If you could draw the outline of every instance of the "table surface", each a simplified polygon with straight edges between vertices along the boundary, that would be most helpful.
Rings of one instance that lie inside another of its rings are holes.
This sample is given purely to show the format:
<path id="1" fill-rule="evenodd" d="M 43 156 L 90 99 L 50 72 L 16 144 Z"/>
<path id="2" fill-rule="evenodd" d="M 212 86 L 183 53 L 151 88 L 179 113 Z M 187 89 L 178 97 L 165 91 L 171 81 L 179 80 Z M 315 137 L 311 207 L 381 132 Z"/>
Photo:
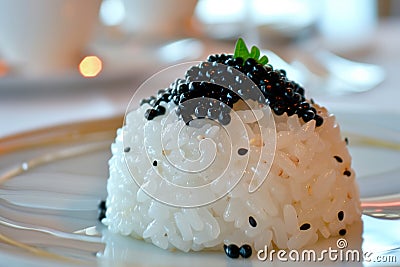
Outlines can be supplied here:
<path id="1" fill-rule="evenodd" d="M 81 88 L 75 84 L 72 88 L 65 88 L 61 89 L 55 88 L 51 90 L 31 89 L 28 83 L 20 90 L 9 90 L 5 88 L 0 88 L 0 137 L 19 132 L 52 125 L 97 118 L 107 117 L 123 113 L 136 89 L 146 78 L 150 76 L 159 68 L 155 67 L 152 69 L 148 69 L 146 73 L 142 71 L 140 76 L 136 75 L 122 81 L 115 80 L 115 82 L 99 83 Z M 382 21 L 378 26 L 374 40 L 370 45 L 369 53 L 356 53 L 349 55 L 350 59 L 380 65 L 385 69 L 386 79 L 377 87 L 367 92 L 337 96 L 320 96 L 316 101 L 328 107 L 331 111 L 362 112 L 368 114 L 380 112 L 384 120 L 387 113 L 395 113 L 400 115 L 400 91 L 398 79 L 400 64 L 400 20 Z M 213 41 L 207 43 L 204 53 L 226 51 L 230 50 L 231 44 Z M 288 60 L 299 51 L 294 44 L 285 48 L 273 51 Z M 133 69 L 132 74 L 137 71 Z"/>

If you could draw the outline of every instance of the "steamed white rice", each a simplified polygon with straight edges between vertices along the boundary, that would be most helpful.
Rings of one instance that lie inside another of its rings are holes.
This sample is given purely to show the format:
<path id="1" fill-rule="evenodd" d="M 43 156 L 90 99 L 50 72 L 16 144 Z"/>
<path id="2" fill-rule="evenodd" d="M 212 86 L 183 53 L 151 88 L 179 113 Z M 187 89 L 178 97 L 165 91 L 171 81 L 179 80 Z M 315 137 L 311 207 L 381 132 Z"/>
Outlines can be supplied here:
<path id="1" fill-rule="evenodd" d="M 112 157 L 109 162 L 110 172 L 107 187 L 108 192 L 106 218 L 102 221 L 110 231 L 144 240 L 164 249 L 178 249 L 183 251 L 209 249 L 223 250 L 223 244 L 249 244 L 256 250 L 262 249 L 266 246 L 274 246 L 281 249 L 298 249 L 316 242 L 320 239 L 338 235 L 339 231 L 360 220 L 360 210 L 359 195 L 351 165 L 351 159 L 334 116 L 328 113 L 326 109 L 315 105 L 319 115 L 324 119 L 322 126 L 316 128 L 314 119 L 305 123 L 295 115 L 289 117 L 285 114 L 281 116 L 274 116 L 276 127 L 276 151 L 271 170 L 259 190 L 252 194 L 248 192 L 249 179 L 242 179 L 233 191 L 214 203 L 196 208 L 177 208 L 159 202 L 146 194 L 136 183 L 132 176 L 146 186 L 146 190 L 155 195 L 163 193 L 163 182 L 154 182 L 155 173 L 161 173 L 176 184 L 193 186 L 207 183 L 233 156 L 238 162 L 242 159 L 234 153 L 228 154 L 225 132 L 216 124 L 203 125 L 203 128 L 187 127 L 177 144 L 174 128 L 167 129 L 165 135 L 166 145 L 163 149 L 160 143 L 160 133 L 167 116 L 159 116 L 149 122 L 144 117 L 144 113 L 150 106 L 145 104 L 127 115 L 125 126 L 118 130 L 115 142 L 112 146 Z M 196 159 L 199 155 L 199 143 L 204 137 L 211 138 L 217 143 L 217 156 L 214 168 L 200 175 L 186 175 L 178 171 L 163 159 L 163 153 L 169 153 L 170 158 L 181 158 L 183 153 L 186 157 Z M 257 142 L 252 142 L 248 154 L 260 152 Z M 167 114 L 177 107 L 171 102 L 163 105 L 167 110 Z M 247 138 L 253 139 L 258 135 L 246 126 L 248 133 Z M 257 221 L 256 228 L 249 224 L 250 215 Z M 307 222 L 311 227 L 307 230 L 300 230 L 300 226 Z M 211 188 L 216 191 L 223 190 L 226 185 L 219 185 Z M 342 210 L 345 217 L 339 221 L 338 214 Z M 333 156 L 339 156 L 344 162 L 339 162 Z M 152 159 L 157 160 L 157 166 L 152 166 Z M 345 170 L 350 171 L 350 176 L 344 175 Z M 246 116 L 242 114 L 242 121 L 246 122 Z M 238 137 L 235 142 L 241 142 L 242 137 Z M 130 148 L 129 152 L 123 152 L 126 147 Z M 252 169 L 247 169 L 245 173 L 251 173 Z M 126 161 L 131 166 L 129 172 Z M 249 125 L 254 121 L 248 120 Z"/>

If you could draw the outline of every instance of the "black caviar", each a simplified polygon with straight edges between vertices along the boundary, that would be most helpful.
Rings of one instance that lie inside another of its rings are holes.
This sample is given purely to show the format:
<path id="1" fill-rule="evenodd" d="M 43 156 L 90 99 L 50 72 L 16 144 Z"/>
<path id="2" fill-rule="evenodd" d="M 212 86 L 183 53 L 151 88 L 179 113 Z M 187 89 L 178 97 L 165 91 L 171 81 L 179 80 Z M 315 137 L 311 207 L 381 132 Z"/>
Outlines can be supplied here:
<path id="1" fill-rule="evenodd" d="M 244 258 L 249 258 L 252 254 L 252 249 L 250 245 L 246 244 L 245 244 L 241 246 L 239 250 L 239 254 Z"/>
<path id="2" fill-rule="evenodd" d="M 208 118 L 213 120 L 217 120 L 223 125 L 227 125 L 231 120 L 230 111 L 234 103 L 241 99 L 238 95 L 222 86 L 208 82 L 202 81 L 191 81 L 186 86 L 181 84 L 179 88 L 183 93 L 180 95 L 177 109 L 176 110 L 176 114 L 182 118 L 187 123 L 193 119 L 193 115 L 198 118 Z"/>
<path id="3" fill-rule="evenodd" d="M 227 65 L 235 68 L 243 73 L 254 82 L 263 94 L 269 105 L 276 115 L 281 115 L 285 113 L 289 116 L 296 114 L 306 122 L 313 119 L 316 121 L 316 125 L 319 126 L 323 124 L 323 118 L 317 114 L 315 109 L 311 103 L 306 102 L 304 92 L 304 88 L 295 82 L 287 79 L 285 70 L 274 69 L 270 64 L 264 65 L 259 64 L 256 60 L 249 58 L 243 64 L 243 59 L 239 58 L 235 58 L 231 55 L 222 55 L 213 55 L 209 56 L 208 61 Z"/>
<path id="4" fill-rule="evenodd" d="M 151 120 L 160 115 L 165 114 L 165 108 L 159 104 L 163 102 L 167 103 L 171 101 L 178 106 L 176 112 L 187 125 L 193 118 L 208 118 L 213 120 L 217 120 L 223 125 L 227 125 L 231 120 L 229 113 L 234 104 L 243 98 L 245 100 L 251 99 L 269 105 L 276 115 L 282 115 L 285 113 L 289 116 L 296 114 L 305 122 L 315 120 L 317 126 L 323 125 L 323 118 L 317 114 L 316 110 L 313 106 L 313 102 L 307 102 L 304 93 L 304 88 L 295 82 L 288 79 L 284 70 L 274 69 L 270 64 L 262 65 L 252 58 L 245 60 L 239 57 L 235 58 L 231 55 L 221 54 L 217 54 L 208 56 L 207 61 L 191 68 L 187 71 L 185 79 L 178 79 L 168 88 L 159 91 L 157 97 L 152 97 L 142 100 L 140 104 L 149 103 L 152 107 L 145 112 L 145 118 Z M 243 82 L 242 76 L 236 75 L 224 75 L 224 71 L 232 73 L 231 68 L 238 70 L 254 82 L 256 86 L 243 88 L 240 87 Z M 222 64 L 226 66 L 226 70 L 222 71 L 216 70 L 217 63 Z M 231 88 L 240 88 L 236 94 Z M 218 84 L 228 84 L 228 89 Z M 204 101 L 204 98 L 213 99 Z"/>
<path id="5" fill-rule="evenodd" d="M 165 107 L 158 105 L 153 108 L 146 110 L 145 114 L 145 118 L 149 120 L 151 120 L 158 116 L 163 115 L 164 115 L 166 111 Z"/>
<path id="6" fill-rule="evenodd" d="M 226 255 L 231 258 L 238 258 L 240 254 L 239 249 L 239 247 L 238 246 L 234 244 L 226 245 L 224 243 L 224 250 Z"/>

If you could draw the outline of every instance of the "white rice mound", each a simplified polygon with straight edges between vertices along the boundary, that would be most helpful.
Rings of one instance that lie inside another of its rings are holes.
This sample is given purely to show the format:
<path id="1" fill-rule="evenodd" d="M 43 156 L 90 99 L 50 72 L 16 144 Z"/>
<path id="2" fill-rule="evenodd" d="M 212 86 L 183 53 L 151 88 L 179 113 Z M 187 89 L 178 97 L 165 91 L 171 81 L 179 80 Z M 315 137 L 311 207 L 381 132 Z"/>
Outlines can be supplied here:
<path id="1" fill-rule="evenodd" d="M 201 184 L 208 179 L 204 175 L 193 178 L 179 173 L 167 162 L 163 161 L 163 152 L 159 147 L 161 126 L 166 116 L 159 116 L 149 122 L 144 117 L 144 113 L 150 106 L 145 104 L 127 115 L 125 126 L 117 131 L 117 137 L 112 146 L 112 157 L 109 162 L 110 174 L 107 185 L 106 216 L 102 221 L 112 232 L 144 240 L 164 249 L 178 249 L 186 252 L 191 250 L 198 251 L 205 249 L 222 250 L 223 244 L 250 245 L 256 250 L 262 249 L 266 246 L 282 249 L 298 249 L 316 242 L 320 239 L 339 235 L 339 231 L 360 220 L 361 214 L 359 194 L 351 164 L 351 158 L 335 118 L 325 108 L 314 105 L 318 113 L 324 120 L 322 126 L 316 128 L 314 119 L 305 123 L 295 115 L 289 117 L 285 114 L 281 116 L 274 116 L 276 127 L 276 151 L 271 170 L 259 190 L 252 194 L 248 193 L 248 180 L 244 179 L 227 195 L 212 204 L 195 208 L 177 208 L 163 204 L 144 193 L 135 182 L 131 175 L 139 181 L 147 182 L 148 190 L 157 195 L 158 190 L 162 191 L 162 184 L 151 183 L 155 171 L 162 173 L 178 184 Z M 224 143 L 222 132 L 218 126 L 207 125 L 202 128 L 188 127 L 187 137 L 179 145 L 181 150 L 189 157 L 193 156 L 199 144 L 199 132 L 217 142 Z M 145 153 L 147 144 L 154 144 L 154 148 L 149 150 L 149 157 L 157 159 L 158 165 L 154 166 Z M 226 152 L 223 144 L 218 147 L 217 152 L 223 163 Z M 163 105 L 168 113 L 177 107 L 171 102 Z M 179 149 L 166 146 L 172 158 Z M 256 227 L 250 226 L 249 219 L 250 215 L 257 221 Z M 311 227 L 306 230 L 300 230 L 300 226 L 307 222 Z M 249 153 L 257 151 L 257 145 L 251 145 Z M 135 167 L 128 170 L 125 158 Z M 342 210 L 345 217 L 340 220 L 338 214 Z M 128 144 L 131 151 L 123 152 Z M 333 156 L 339 156 L 343 162 L 336 160 Z M 346 170 L 351 172 L 350 176 L 343 174 Z M 176 138 L 176 133 L 171 133 L 171 138 Z"/>

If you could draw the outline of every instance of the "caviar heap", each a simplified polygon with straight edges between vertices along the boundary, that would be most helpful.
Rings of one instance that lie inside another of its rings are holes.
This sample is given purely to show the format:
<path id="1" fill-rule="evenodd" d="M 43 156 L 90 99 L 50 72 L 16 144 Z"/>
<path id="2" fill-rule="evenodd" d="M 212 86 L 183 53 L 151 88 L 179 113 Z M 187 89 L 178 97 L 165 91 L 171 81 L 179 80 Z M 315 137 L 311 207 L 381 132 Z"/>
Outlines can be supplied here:
<path id="1" fill-rule="evenodd" d="M 253 47 L 249 53 L 242 39 L 238 39 L 234 55 L 219 54 L 209 56 L 207 61 L 191 68 L 187 71 L 185 79 L 177 79 L 169 88 L 159 91 L 157 96 L 142 100 L 141 104 L 148 103 L 153 107 L 145 112 L 146 119 L 151 120 L 160 115 L 164 115 L 166 110 L 161 104 L 173 101 L 177 106 L 176 112 L 187 124 L 194 118 L 207 118 L 218 121 L 225 126 L 232 120 L 229 113 L 234 104 L 240 100 L 252 99 L 263 104 L 268 104 L 276 115 L 281 115 L 285 113 L 289 116 L 296 114 L 305 122 L 315 120 L 317 126 L 322 126 L 323 118 L 317 114 L 316 110 L 311 103 L 306 100 L 303 87 L 287 78 L 284 70 L 273 68 L 270 64 L 266 64 L 269 60 L 264 56 L 258 59 L 260 53 L 257 47 Z M 224 75 L 231 67 L 247 76 L 256 86 L 235 92 L 218 84 L 229 84 L 231 88 L 239 88 L 243 81 L 242 76 L 228 76 Z M 221 73 L 215 72 L 215 66 L 226 66 L 226 71 Z M 263 97 L 259 97 L 260 90 Z M 207 102 L 201 99 L 208 98 Z"/>

